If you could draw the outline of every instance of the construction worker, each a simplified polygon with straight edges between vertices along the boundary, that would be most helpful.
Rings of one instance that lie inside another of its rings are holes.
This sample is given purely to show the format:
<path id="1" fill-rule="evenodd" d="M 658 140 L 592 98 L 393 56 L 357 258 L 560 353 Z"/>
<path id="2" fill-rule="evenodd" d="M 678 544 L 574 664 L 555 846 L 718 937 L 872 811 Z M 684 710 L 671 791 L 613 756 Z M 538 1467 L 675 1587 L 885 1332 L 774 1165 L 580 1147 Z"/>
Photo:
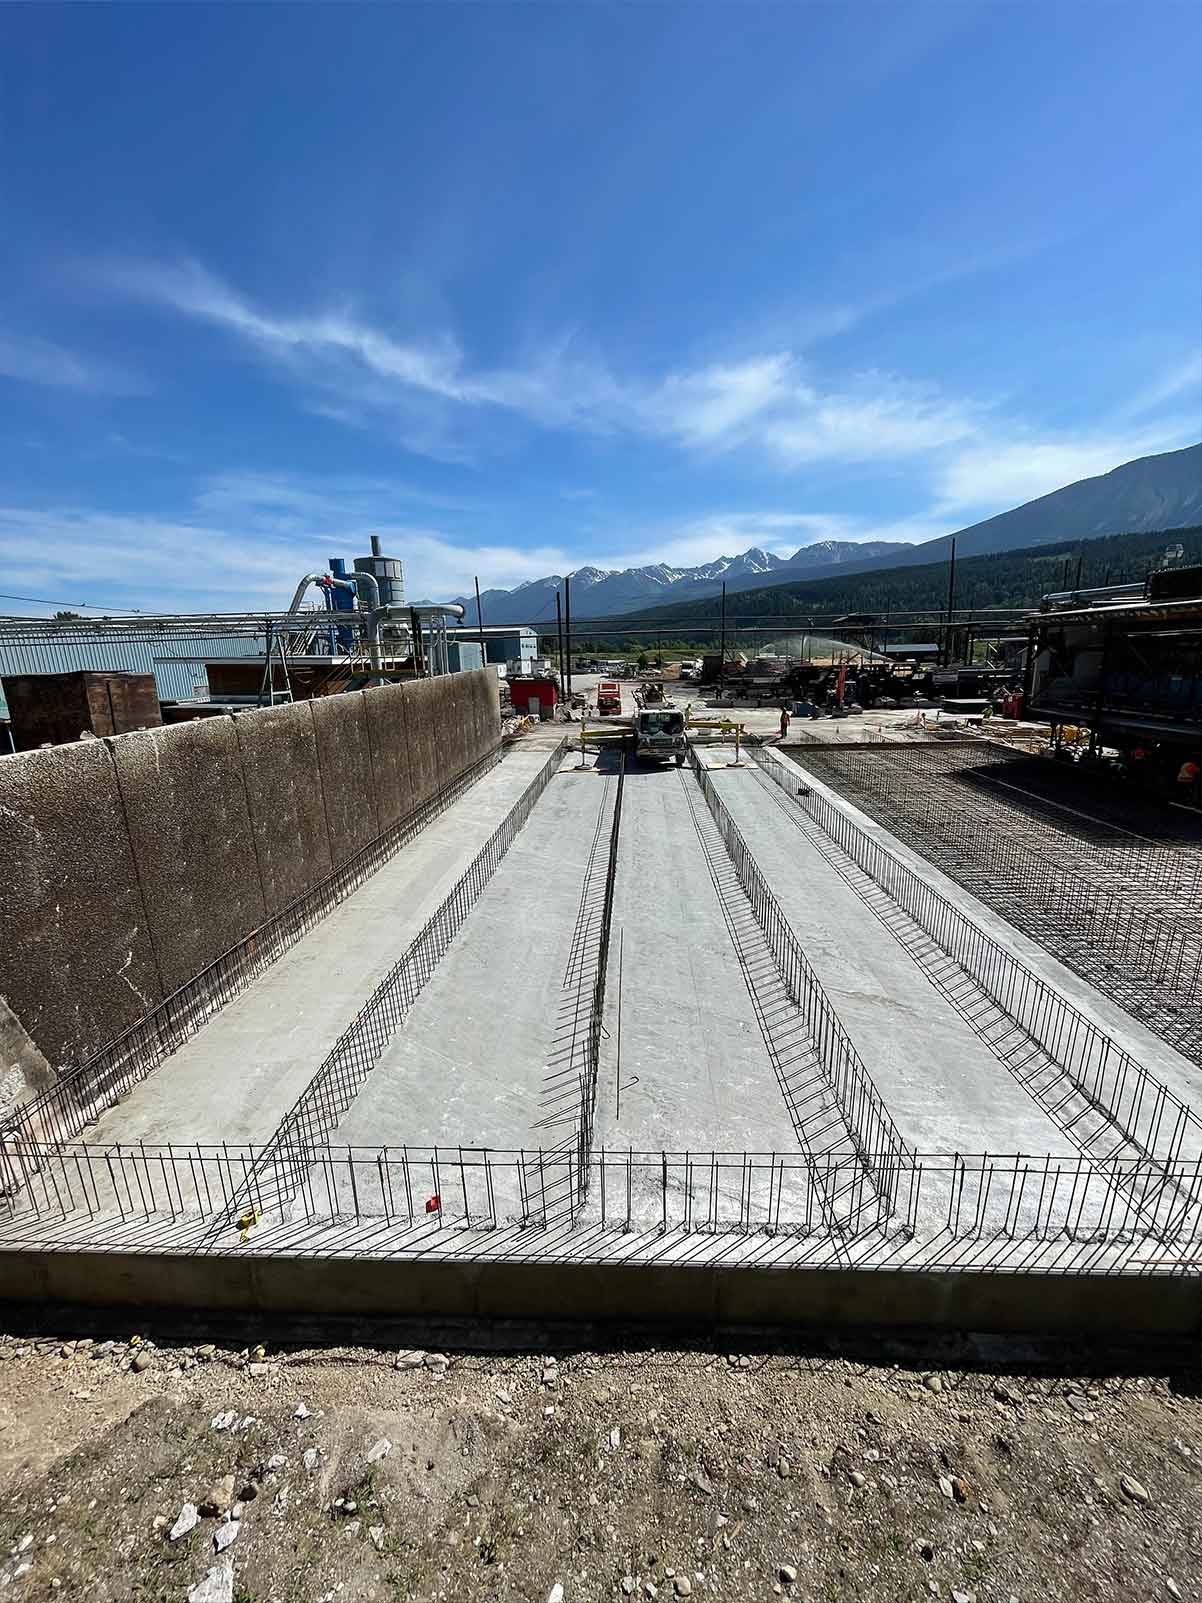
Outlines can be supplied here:
<path id="1" fill-rule="evenodd" d="M 791 715 L 787 704 L 782 704 L 780 710 L 780 723 L 779 740 L 783 742 L 787 736 L 790 723 Z"/>

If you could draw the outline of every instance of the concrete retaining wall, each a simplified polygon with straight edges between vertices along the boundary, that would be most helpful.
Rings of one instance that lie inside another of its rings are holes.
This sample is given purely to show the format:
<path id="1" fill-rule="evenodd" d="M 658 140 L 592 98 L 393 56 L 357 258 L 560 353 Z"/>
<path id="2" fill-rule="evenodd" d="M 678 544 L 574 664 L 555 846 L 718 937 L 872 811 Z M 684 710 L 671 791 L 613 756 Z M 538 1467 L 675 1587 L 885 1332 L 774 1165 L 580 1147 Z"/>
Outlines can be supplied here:
<path id="1" fill-rule="evenodd" d="M 232 717 L 220 717 L 113 738 L 111 747 L 164 995 L 172 992 L 265 920 L 266 911 L 251 826 L 241 750 Z"/>
<path id="2" fill-rule="evenodd" d="M 0 993 L 36 1048 L 55 1068 L 79 1061 L 124 1031 L 168 995 L 498 745 L 500 732 L 495 673 L 479 671 L 24 753 L 0 761 Z"/>
<path id="3" fill-rule="evenodd" d="M 306 701 L 237 714 L 235 721 L 265 908 L 269 917 L 328 876 L 332 866 L 316 734 L 311 703 Z"/>
<path id="4" fill-rule="evenodd" d="M 439 764 L 437 734 L 438 714 L 446 705 L 446 697 L 440 694 L 440 685 L 434 681 L 421 681 L 407 687 L 406 724 L 410 757 L 414 804 L 419 805 L 429 799 L 437 789 Z"/>
<path id="5" fill-rule="evenodd" d="M 362 692 L 353 692 L 310 701 L 316 737 L 332 864 L 337 868 L 380 832 L 366 708 Z"/>
<path id="6" fill-rule="evenodd" d="M 94 741 L 20 754 L 0 762 L 0 993 L 50 1064 L 57 1068 L 122 1032 L 163 997 L 112 755 L 106 742 Z"/>
<path id="7" fill-rule="evenodd" d="M 414 805 L 406 717 L 411 687 L 388 685 L 369 689 L 363 692 L 374 778 L 378 821 L 381 830 L 387 829 L 412 810 Z"/>

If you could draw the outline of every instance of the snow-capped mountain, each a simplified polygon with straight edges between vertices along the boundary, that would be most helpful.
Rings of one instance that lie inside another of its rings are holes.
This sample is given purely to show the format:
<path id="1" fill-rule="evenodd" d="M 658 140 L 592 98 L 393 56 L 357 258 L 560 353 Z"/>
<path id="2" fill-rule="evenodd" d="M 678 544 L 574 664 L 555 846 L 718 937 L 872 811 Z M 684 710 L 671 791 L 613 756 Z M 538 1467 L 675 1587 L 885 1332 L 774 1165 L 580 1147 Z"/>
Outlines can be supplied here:
<path id="1" fill-rule="evenodd" d="M 570 574 L 573 619 L 608 617 L 665 600 L 686 601 L 718 593 L 722 583 L 739 590 L 785 578 L 804 578 L 845 563 L 903 551 L 906 544 L 880 541 L 859 543 L 829 540 L 798 549 L 791 557 L 783 558 L 755 547 L 735 556 L 723 556 L 701 565 L 676 568 L 663 563 L 622 570 L 604 570 L 594 566 L 584 566 Z M 553 574 L 523 583 L 512 590 L 488 590 L 481 597 L 486 624 L 528 624 L 535 627 L 555 622 L 555 592 L 562 591 L 564 575 Z M 475 597 L 455 597 L 467 607 L 469 619 L 475 616 Z"/>

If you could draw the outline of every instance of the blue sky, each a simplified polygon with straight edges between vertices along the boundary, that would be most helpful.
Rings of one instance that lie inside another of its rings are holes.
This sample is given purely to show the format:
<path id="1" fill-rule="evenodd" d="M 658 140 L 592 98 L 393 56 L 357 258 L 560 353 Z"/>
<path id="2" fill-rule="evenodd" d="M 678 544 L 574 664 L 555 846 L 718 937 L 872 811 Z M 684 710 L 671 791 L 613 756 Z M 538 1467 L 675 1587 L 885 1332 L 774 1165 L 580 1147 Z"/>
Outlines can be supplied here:
<path id="1" fill-rule="evenodd" d="M 785 554 L 820 537 L 926 539 L 1133 457 L 1194 442 L 1202 432 L 1201 7 L 1195 4 L 728 5 L 7 7 L 0 10 L 0 536 L 7 591 L 73 602 L 191 610 L 284 604 L 299 573 L 364 547 L 370 529 L 405 560 L 411 594 L 447 595 L 592 563 L 692 562 L 757 544 Z"/>

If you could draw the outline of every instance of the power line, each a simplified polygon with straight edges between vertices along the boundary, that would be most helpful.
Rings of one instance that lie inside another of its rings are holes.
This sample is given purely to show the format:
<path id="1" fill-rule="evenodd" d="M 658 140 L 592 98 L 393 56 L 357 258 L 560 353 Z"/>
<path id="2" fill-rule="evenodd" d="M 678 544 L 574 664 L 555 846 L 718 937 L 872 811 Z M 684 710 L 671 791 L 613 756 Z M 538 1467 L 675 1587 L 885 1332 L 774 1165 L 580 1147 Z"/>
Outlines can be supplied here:
<path id="1" fill-rule="evenodd" d="M 127 608 L 86 603 L 79 601 L 52 600 L 45 598 L 36 598 L 0 592 L 0 599 L 8 599 L 27 603 L 57 607 L 64 609 L 83 608 L 87 610 L 133 614 L 140 614 L 140 609 Z"/>

